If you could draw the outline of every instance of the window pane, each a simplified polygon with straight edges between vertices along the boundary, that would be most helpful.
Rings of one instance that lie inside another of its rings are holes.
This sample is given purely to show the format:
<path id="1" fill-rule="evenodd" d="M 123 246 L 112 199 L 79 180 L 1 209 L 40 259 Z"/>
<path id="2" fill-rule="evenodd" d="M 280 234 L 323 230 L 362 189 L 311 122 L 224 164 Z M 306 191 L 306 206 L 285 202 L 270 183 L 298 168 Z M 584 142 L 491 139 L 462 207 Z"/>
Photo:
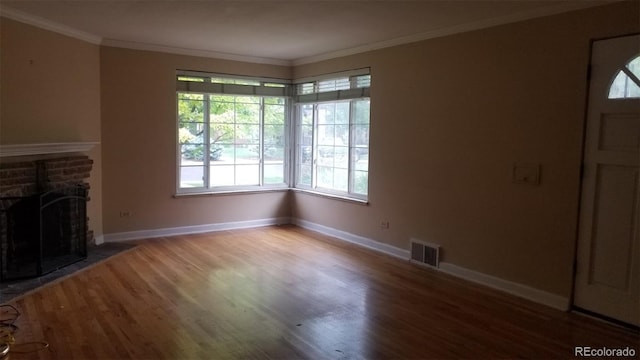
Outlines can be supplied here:
<path id="1" fill-rule="evenodd" d="M 349 124 L 349 110 L 350 106 L 348 101 L 346 102 L 340 102 L 336 103 L 335 108 L 335 123 L 338 124 Z"/>
<path id="2" fill-rule="evenodd" d="M 211 78 L 211 82 L 214 83 L 230 84 L 245 85 L 251 85 L 256 86 L 260 85 L 260 82 L 258 81 L 247 79 L 240 79 L 220 78 Z"/>
<path id="3" fill-rule="evenodd" d="M 611 86 L 609 90 L 608 99 L 630 98 L 635 98 L 640 97 L 640 87 L 627 76 L 623 71 L 619 71 Z"/>
<path id="4" fill-rule="evenodd" d="M 204 170 L 203 166 L 180 166 L 180 187 L 184 188 L 203 187 L 204 185 Z"/>
<path id="5" fill-rule="evenodd" d="M 212 124 L 210 128 L 210 138 L 211 144 L 228 144 L 233 142 L 234 136 L 234 129 L 233 125 L 229 124 Z"/>
<path id="6" fill-rule="evenodd" d="M 323 166 L 329 166 L 333 167 L 334 165 L 334 147 L 332 146 L 318 146 L 318 165 Z"/>
<path id="7" fill-rule="evenodd" d="M 349 143 L 349 126 L 347 125 L 336 125 L 335 128 L 335 133 L 334 144 L 337 145 L 348 145 Z"/>
<path id="8" fill-rule="evenodd" d="M 264 100 L 264 104 L 269 105 L 280 105 L 284 106 L 286 102 L 284 97 L 265 97 Z M 280 84 L 283 88 L 285 86 L 281 84 Z"/>
<path id="9" fill-rule="evenodd" d="M 354 125 L 353 128 L 354 145 L 357 146 L 368 146 L 369 144 L 369 126 L 367 125 Z"/>
<path id="10" fill-rule="evenodd" d="M 324 103 L 318 105 L 317 110 L 318 108 L 318 117 L 317 124 L 335 124 L 335 103 Z"/>
<path id="11" fill-rule="evenodd" d="M 203 144 L 204 123 L 180 123 L 180 126 L 178 136 L 178 140 L 179 144 Z"/>
<path id="12" fill-rule="evenodd" d="M 179 122 L 183 123 L 190 122 L 204 122 L 204 102 L 201 100 L 197 100 L 186 98 L 182 98 L 178 100 L 178 118 Z"/>
<path id="13" fill-rule="evenodd" d="M 300 126 L 299 129 L 299 145 L 310 146 L 312 145 L 313 139 L 313 130 L 312 126 Z"/>
<path id="14" fill-rule="evenodd" d="M 257 125 L 240 124 L 235 126 L 235 140 L 236 144 L 258 144 L 260 137 L 260 127 L 261 126 Z"/>
<path id="15" fill-rule="evenodd" d="M 369 153 L 368 148 L 364 147 L 357 147 L 352 149 L 352 157 L 353 161 L 352 165 L 352 169 L 359 170 L 368 171 L 368 159 Z"/>
<path id="16" fill-rule="evenodd" d="M 204 78 L 197 77 L 179 76 L 178 75 L 178 80 L 180 81 L 197 82 L 204 82 Z"/>
<path id="17" fill-rule="evenodd" d="M 280 184 L 284 183 L 284 165 L 281 163 L 276 163 L 272 164 L 267 162 L 264 167 L 264 184 Z"/>
<path id="18" fill-rule="evenodd" d="M 311 186 L 312 184 L 312 176 L 313 168 L 312 164 L 313 158 L 313 110 L 314 106 L 310 104 L 298 106 L 298 112 L 299 116 L 297 120 L 299 125 L 297 129 L 296 170 L 296 185 Z"/>
<path id="19" fill-rule="evenodd" d="M 210 101 L 213 102 L 219 102 L 234 103 L 235 101 L 235 97 L 231 95 L 210 95 Z"/>
<path id="20" fill-rule="evenodd" d="M 234 175 L 234 165 L 212 165 L 210 168 L 210 186 L 229 186 L 234 185 L 235 180 Z"/>
<path id="21" fill-rule="evenodd" d="M 265 125 L 263 130 L 264 134 L 264 141 L 265 145 L 274 145 L 285 146 L 285 140 L 284 125 Z"/>
<path id="22" fill-rule="evenodd" d="M 236 165 L 236 185 L 259 185 L 259 165 Z"/>
<path id="23" fill-rule="evenodd" d="M 301 163 L 298 167 L 297 176 L 297 185 L 311 186 L 312 176 L 312 170 L 311 161 Z M 304 158 L 304 155 L 301 156 Z"/>
<path id="24" fill-rule="evenodd" d="M 356 87 L 359 88 L 366 87 L 370 87 L 371 78 L 370 75 L 362 75 L 364 76 L 360 76 L 356 77 Z"/>
<path id="25" fill-rule="evenodd" d="M 353 124 L 369 124 L 370 120 L 370 99 L 363 99 L 361 100 L 357 100 L 353 101 L 354 115 Z"/>
<path id="26" fill-rule="evenodd" d="M 348 169 L 349 162 L 348 153 L 348 147 L 344 146 L 339 146 L 341 147 L 335 147 L 334 150 L 334 166 L 337 168 L 341 168 Z"/>
<path id="27" fill-rule="evenodd" d="M 258 124 L 260 120 L 260 104 L 254 104 L 236 103 L 236 112 L 235 114 L 237 123 Z"/>
<path id="28" fill-rule="evenodd" d="M 313 123 L 313 105 L 309 104 L 299 106 L 300 110 L 300 118 L 299 120 L 301 124 L 306 125 L 312 125 Z"/>
<path id="29" fill-rule="evenodd" d="M 265 161 L 277 161 L 281 162 L 284 161 L 285 154 L 285 150 L 284 147 L 280 146 L 273 146 L 265 145 L 264 150 L 264 157 Z"/>
<path id="30" fill-rule="evenodd" d="M 235 160 L 235 146 L 227 144 L 221 144 L 220 146 L 222 149 L 219 160 L 227 164 L 233 164 Z"/>
<path id="31" fill-rule="evenodd" d="M 338 168 L 334 169 L 334 181 L 333 188 L 337 190 L 347 192 L 348 190 L 348 170 L 346 169 L 341 169 Z"/>
<path id="32" fill-rule="evenodd" d="M 317 181 L 317 186 L 330 189 L 333 188 L 333 168 L 331 167 L 318 166 L 317 173 L 318 178 Z"/>
<path id="33" fill-rule="evenodd" d="M 366 195 L 368 192 L 368 172 L 364 171 L 354 171 L 352 174 L 354 183 L 353 186 L 353 191 L 354 193 Z"/>
<path id="34" fill-rule="evenodd" d="M 285 118 L 285 111 L 284 106 L 276 105 L 265 105 L 264 122 L 266 124 L 280 124 L 280 125 L 284 124 Z"/>
<path id="35" fill-rule="evenodd" d="M 181 154 L 182 159 L 181 164 L 186 165 L 186 164 L 193 165 L 195 161 L 196 163 L 201 164 L 204 159 L 205 149 L 205 144 L 185 144 L 180 146 Z"/>
<path id="36" fill-rule="evenodd" d="M 318 83 L 318 92 L 323 92 L 348 89 L 352 86 L 349 79 L 350 78 L 347 77 L 343 78 L 335 79 L 320 81 Z"/>
<path id="37" fill-rule="evenodd" d="M 235 151 L 235 164 L 255 164 L 259 163 L 259 144 L 251 145 L 236 146 Z"/>
<path id="38" fill-rule="evenodd" d="M 202 101 L 204 98 L 204 94 L 187 93 L 183 92 L 179 92 L 178 94 L 178 98 L 181 99 L 194 100 L 198 100 Z"/>
<path id="39" fill-rule="evenodd" d="M 637 57 L 628 63 L 627 67 L 631 72 L 633 74 L 637 77 L 640 78 L 640 56 Z"/>
<path id="40" fill-rule="evenodd" d="M 300 94 L 307 94 L 314 93 L 315 91 L 315 83 L 311 82 L 307 83 L 299 84 L 297 86 L 297 93 Z"/>
<path id="41" fill-rule="evenodd" d="M 317 127 L 318 137 L 318 144 L 321 145 L 334 145 L 335 141 L 335 126 L 333 125 L 320 125 Z"/>
<path id="42" fill-rule="evenodd" d="M 233 123 L 235 120 L 235 107 L 233 103 L 233 97 L 225 96 L 221 96 L 215 95 L 211 96 L 210 111 L 210 121 L 213 123 Z"/>

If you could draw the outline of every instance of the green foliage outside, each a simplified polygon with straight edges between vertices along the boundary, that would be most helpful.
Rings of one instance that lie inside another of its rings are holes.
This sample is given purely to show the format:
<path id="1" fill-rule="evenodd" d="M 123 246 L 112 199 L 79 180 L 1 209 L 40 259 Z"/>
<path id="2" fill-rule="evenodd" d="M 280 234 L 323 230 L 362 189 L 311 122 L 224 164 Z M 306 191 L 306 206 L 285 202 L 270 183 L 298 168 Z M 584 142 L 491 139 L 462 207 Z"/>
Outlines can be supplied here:
<path id="1" fill-rule="evenodd" d="M 260 135 L 260 119 L 261 97 L 247 96 L 210 95 L 183 93 L 178 93 L 179 140 L 182 155 L 185 159 L 202 161 L 207 147 L 205 136 L 205 113 L 206 109 L 205 96 L 209 98 L 209 142 L 210 160 L 220 160 L 225 157 L 240 158 L 246 157 L 253 158 L 259 155 Z M 284 136 L 285 102 L 284 98 L 277 98 L 264 98 L 264 154 L 266 159 L 283 160 L 285 140 Z M 246 155 L 247 152 L 239 149 L 249 149 L 253 154 Z"/>

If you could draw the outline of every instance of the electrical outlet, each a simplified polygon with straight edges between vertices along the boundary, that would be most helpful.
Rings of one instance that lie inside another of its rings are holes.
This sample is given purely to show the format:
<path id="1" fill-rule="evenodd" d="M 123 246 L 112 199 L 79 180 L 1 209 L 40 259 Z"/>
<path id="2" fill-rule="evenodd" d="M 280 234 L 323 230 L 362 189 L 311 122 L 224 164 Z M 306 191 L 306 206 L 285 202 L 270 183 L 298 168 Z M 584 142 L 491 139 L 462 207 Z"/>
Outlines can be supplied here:
<path id="1" fill-rule="evenodd" d="M 131 214 L 130 210 L 122 210 L 119 212 L 120 218 L 128 218 L 132 215 Z"/>
<path id="2" fill-rule="evenodd" d="M 380 229 L 384 230 L 389 229 L 390 225 L 389 221 L 387 220 L 382 220 L 380 223 Z"/>

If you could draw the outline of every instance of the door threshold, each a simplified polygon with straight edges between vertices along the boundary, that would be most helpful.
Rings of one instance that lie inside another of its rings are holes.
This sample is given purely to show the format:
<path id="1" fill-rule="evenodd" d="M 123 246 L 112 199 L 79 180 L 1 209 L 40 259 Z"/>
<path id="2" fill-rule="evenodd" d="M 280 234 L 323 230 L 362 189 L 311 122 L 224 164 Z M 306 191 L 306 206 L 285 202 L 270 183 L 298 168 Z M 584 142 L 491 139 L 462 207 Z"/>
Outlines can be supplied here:
<path id="1" fill-rule="evenodd" d="M 571 312 L 579 315 L 586 316 L 590 318 L 623 328 L 627 330 L 630 330 L 640 335 L 640 326 L 629 323 L 604 315 L 585 309 L 576 306 L 572 306 Z"/>

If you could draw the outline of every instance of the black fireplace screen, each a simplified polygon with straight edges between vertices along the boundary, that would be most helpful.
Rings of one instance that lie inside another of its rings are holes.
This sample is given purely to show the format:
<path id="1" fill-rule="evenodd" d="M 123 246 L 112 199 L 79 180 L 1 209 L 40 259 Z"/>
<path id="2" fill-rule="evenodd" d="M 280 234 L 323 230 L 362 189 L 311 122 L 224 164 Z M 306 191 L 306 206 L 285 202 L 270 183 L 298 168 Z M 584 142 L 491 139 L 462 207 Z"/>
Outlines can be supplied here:
<path id="1" fill-rule="evenodd" d="M 86 258 L 87 250 L 87 219 L 86 212 L 87 190 L 84 185 L 76 185 L 27 197 L 0 198 L 5 206 L 2 211 L 1 256 L 0 261 L 2 269 L 1 275 L 1 281 L 40 276 Z"/>

